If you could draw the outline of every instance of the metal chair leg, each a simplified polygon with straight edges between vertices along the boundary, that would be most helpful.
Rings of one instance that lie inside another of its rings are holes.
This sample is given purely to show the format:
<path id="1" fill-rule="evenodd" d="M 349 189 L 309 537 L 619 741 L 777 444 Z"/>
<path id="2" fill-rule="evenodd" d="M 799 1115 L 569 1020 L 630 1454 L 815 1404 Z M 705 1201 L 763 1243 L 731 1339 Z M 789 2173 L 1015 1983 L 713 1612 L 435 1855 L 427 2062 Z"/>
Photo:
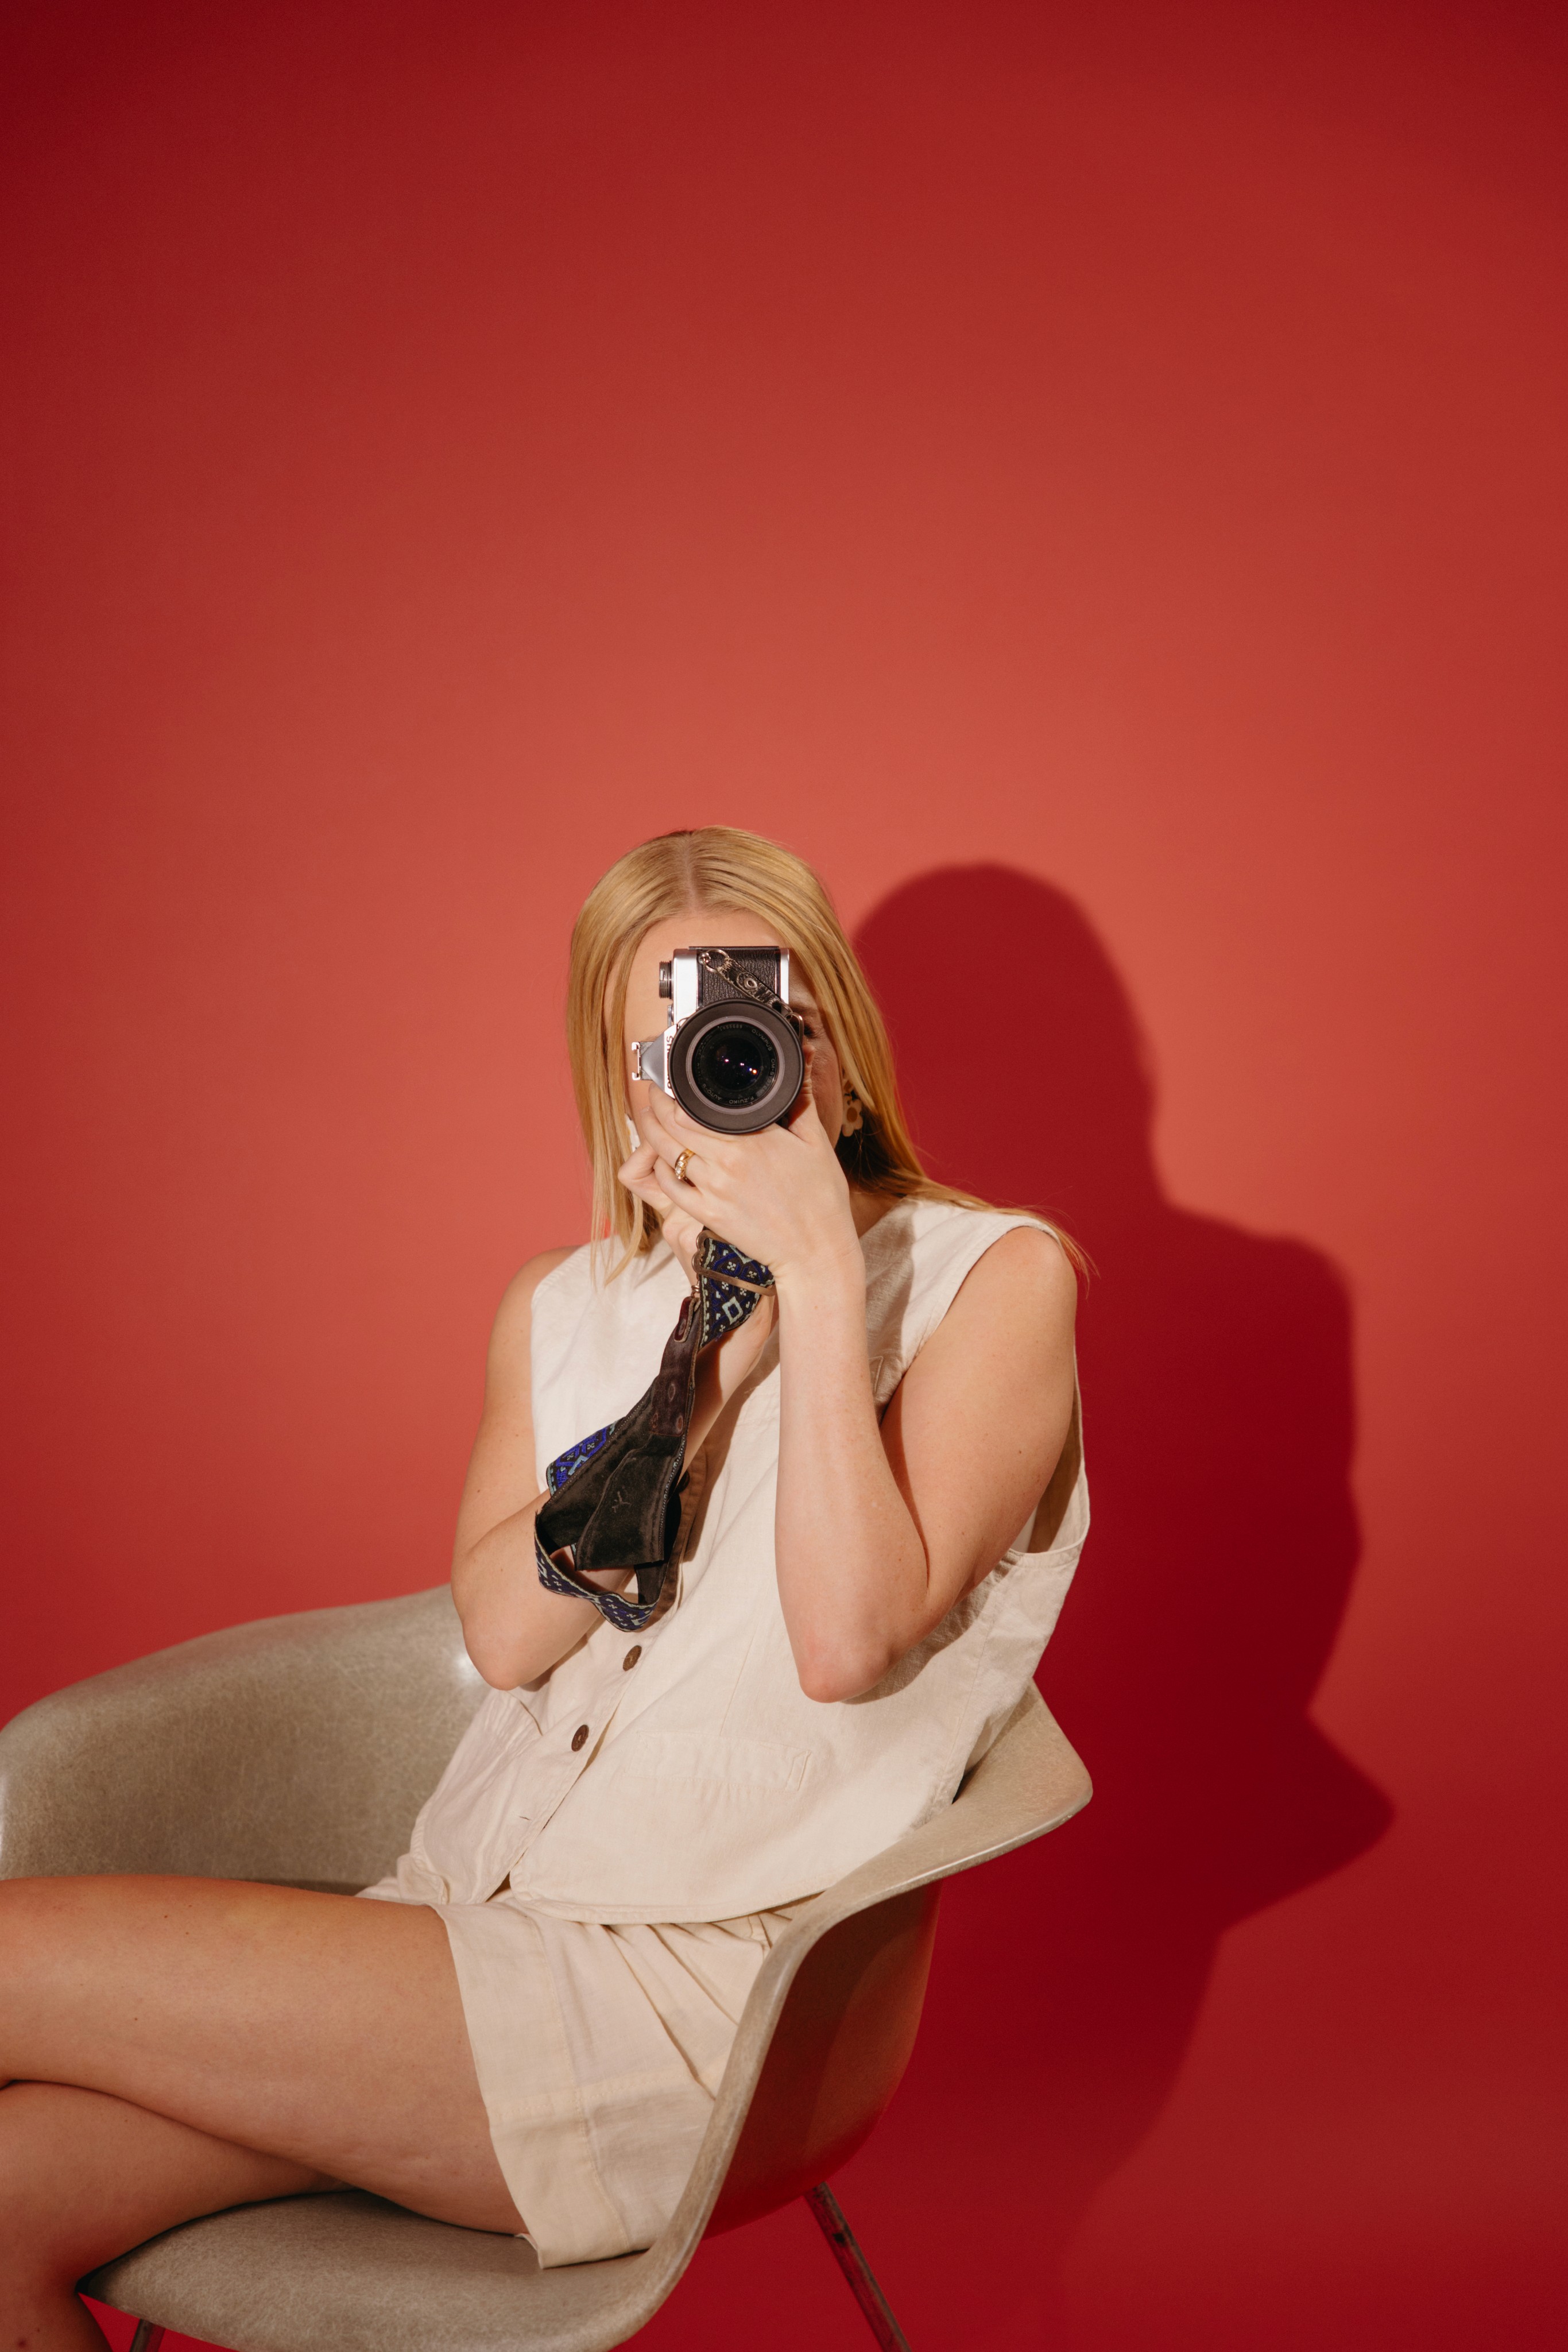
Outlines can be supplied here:
<path id="1" fill-rule="evenodd" d="M 162 2327 L 143 2319 L 139 2322 L 129 2352 L 158 2352 L 166 2332 Z"/>
<path id="2" fill-rule="evenodd" d="M 880 2347 L 885 2352 L 910 2352 L 909 2346 L 834 2196 L 824 2182 L 806 2193 L 805 2200 L 817 2221 Z"/>

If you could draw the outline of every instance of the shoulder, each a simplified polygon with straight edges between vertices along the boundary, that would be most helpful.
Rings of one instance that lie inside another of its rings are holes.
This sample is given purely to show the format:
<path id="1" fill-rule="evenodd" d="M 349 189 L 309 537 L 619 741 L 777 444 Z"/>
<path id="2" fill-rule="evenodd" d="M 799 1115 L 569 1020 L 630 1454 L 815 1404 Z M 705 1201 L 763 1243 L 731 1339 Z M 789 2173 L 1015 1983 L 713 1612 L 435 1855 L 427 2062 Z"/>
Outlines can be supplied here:
<path id="1" fill-rule="evenodd" d="M 1019 1213 L 988 1210 L 937 1199 L 916 1198 L 901 1202 L 870 1230 L 866 1244 L 868 1345 L 880 1368 L 878 1395 L 889 1394 L 904 1374 L 943 1335 L 936 1357 L 978 1346 L 1008 1349 L 1014 1330 L 1037 1339 L 1043 1328 L 1070 1351 L 1076 1303 L 1076 1280 L 1061 1244 L 1043 1220 Z"/>
<path id="2" fill-rule="evenodd" d="M 1067 1412 L 1074 1388 L 1074 1330 L 1078 1288 L 1073 1270 L 1054 1234 L 1039 1223 L 966 1211 L 975 1221 L 967 1234 L 968 1248 L 949 1266 L 941 1288 L 941 1312 L 927 1319 L 917 1350 L 908 1361 L 903 1382 L 906 1427 L 912 1413 L 965 1425 L 975 1417 L 1003 1429 L 1019 1418 L 1031 1426 L 1043 1404 Z"/>
<path id="3" fill-rule="evenodd" d="M 981 1307 L 988 1318 L 1000 1309 L 1012 1318 L 1071 1329 L 1076 1315 L 1078 1280 L 1058 1236 L 1042 1223 L 1019 1223 L 1007 1224 L 991 1235 L 975 1235 L 980 1245 L 963 1277 L 953 1303 L 953 1312 Z"/>
<path id="4" fill-rule="evenodd" d="M 1075 1311 L 1077 1288 L 1073 1269 L 1060 1239 L 1043 1220 L 1017 1212 L 987 1209 L 936 1200 L 917 1200 L 909 1203 L 908 1247 L 915 1293 L 926 1292 L 939 1317 L 959 1298 L 1017 1288 L 1028 1305 Z"/>

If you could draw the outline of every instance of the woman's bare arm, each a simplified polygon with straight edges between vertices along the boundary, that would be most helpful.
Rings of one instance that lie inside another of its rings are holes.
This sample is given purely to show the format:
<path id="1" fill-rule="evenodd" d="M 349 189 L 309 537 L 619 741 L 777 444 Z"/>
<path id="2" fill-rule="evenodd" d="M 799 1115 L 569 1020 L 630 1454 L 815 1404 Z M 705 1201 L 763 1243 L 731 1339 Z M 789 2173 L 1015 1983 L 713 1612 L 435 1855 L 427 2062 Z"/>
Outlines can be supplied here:
<path id="1" fill-rule="evenodd" d="M 787 1125 L 737 1139 L 712 1135 L 668 1098 L 646 1088 L 634 1114 L 646 1142 L 621 1172 L 632 1189 L 660 1210 L 671 1240 L 707 1225 L 774 1269 L 780 1345 L 780 1440 L 776 1528 L 779 1591 L 802 1689 L 821 1701 L 848 1699 L 873 1686 L 1000 1559 L 1046 1488 L 1069 1430 L 1072 1407 L 1075 1276 L 1059 1244 L 1045 1231 L 1015 1228 L 983 1255 L 878 1424 L 866 1352 L 863 1265 L 849 1188 L 808 1087 Z M 673 1172 L 682 1149 L 691 1153 L 685 1181 Z"/>
<path id="2" fill-rule="evenodd" d="M 863 1290 L 833 1265 L 800 1269 L 780 1280 L 780 1450 L 776 1524 L 779 1591 L 803 1690 L 821 1701 L 848 1699 L 874 1685 L 995 1564 L 1031 1516 L 1056 1465 L 1071 1423 L 1074 1389 L 1072 1342 L 1076 1282 L 1061 1246 L 1046 1233 L 1020 1227 L 1000 1237 L 973 1267 L 948 1312 L 911 1366 L 878 1426 L 865 1352 Z"/>

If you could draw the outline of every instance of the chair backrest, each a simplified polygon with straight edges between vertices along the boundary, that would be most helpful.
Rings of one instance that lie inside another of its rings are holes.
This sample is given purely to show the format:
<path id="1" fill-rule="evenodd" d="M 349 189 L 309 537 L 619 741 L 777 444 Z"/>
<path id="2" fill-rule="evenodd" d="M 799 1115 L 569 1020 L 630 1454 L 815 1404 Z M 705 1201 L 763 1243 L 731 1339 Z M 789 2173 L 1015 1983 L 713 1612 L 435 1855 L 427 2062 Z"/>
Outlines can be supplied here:
<path id="1" fill-rule="evenodd" d="M 279 1882 L 351 1892 L 393 1869 L 415 1815 L 483 1697 L 485 1686 L 466 1658 L 449 1591 L 443 1588 L 406 1598 L 315 1611 L 235 1626 L 110 1670 L 45 1698 L 0 1728 L 0 1876 L 144 1871 Z"/>
<path id="2" fill-rule="evenodd" d="M 786 2204 L 837 2170 L 861 2147 L 887 2106 L 906 2068 L 916 2037 L 934 1946 L 940 1887 L 933 1884 L 904 1892 L 841 1921 L 814 1945 L 795 1975 L 706 2234 L 721 2233 Z"/>

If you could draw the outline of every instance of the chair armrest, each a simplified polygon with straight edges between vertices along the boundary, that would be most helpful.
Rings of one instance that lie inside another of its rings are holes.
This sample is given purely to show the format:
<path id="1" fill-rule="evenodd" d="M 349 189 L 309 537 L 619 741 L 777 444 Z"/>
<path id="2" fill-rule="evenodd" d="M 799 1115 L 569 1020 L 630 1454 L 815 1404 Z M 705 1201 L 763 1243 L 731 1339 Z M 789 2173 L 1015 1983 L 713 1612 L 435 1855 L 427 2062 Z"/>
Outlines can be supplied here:
<path id="1" fill-rule="evenodd" d="M 0 1877 L 126 1871 L 235 1877 L 353 1890 L 388 1873 L 405 1846 L 413 1821 L 480 1700 L 485 1686 L 466 1658 L 449 1591 L 444 1587 L 406 1598 L 281 1616 L 205 1635 L 70 1686 L 26 1710 L 0 1731 Z"/>

